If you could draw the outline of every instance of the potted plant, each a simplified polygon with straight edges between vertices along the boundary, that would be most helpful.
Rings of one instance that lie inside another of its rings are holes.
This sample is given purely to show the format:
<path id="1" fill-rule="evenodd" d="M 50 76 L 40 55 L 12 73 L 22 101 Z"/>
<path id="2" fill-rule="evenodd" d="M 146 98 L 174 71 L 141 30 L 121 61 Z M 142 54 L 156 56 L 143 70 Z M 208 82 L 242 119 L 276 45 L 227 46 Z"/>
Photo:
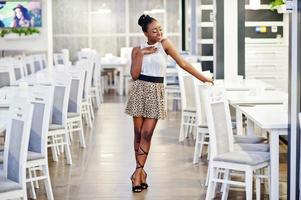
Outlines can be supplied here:
<path id="1" fill-rule="evenodd" d="M 285 13 L 286 11 L 286 3 L 285 5 L 286 0 L 270 0 L 271 11 L 272 10 L 277 10 L 278 13 Z"/>

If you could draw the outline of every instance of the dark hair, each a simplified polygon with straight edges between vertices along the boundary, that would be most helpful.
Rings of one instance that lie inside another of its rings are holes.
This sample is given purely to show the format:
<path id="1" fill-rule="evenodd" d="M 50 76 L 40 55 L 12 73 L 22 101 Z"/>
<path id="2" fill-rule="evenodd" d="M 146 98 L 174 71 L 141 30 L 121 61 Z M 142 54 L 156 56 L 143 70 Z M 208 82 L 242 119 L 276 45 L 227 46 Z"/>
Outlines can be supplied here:
<path id="1" fill-rule="evenodd" d="M 148 15 L 142 14 L 139 19 L 138 22 L 138 26 L 139 24 L 142 28 L 143 32 L 147 32 L 147 28 L 148 24 L 153 23 L 151 22 L 156 21 L 156 19 L 152 17 L 151 17 Z"/>
<path id="2" fill-rule="evenodd" d="M 16 9 L 20 9 L 21 13 L 22 11 L 23 17 L 27 20 L 31 20 L 31 17 L 27 8 L 26 8 L 20 4 L 19 4 L 14 8 L 13 9 L 14 12 Z M 17 19 L 16 15 L 15 18 L 16 19 Z"/>

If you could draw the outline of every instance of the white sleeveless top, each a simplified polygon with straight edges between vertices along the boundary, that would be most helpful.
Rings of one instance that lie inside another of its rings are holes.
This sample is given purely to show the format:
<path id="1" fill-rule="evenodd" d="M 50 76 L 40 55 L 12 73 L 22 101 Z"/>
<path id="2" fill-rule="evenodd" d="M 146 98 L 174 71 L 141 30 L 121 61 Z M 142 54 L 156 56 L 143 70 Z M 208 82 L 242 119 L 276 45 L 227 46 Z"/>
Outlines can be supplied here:
<path id="1" fill-rule="evenodd" d="M 149 46 L 153 46 L 157 47 L 157 51 L 156 53 L 148 54 L 144 55 L 143 58 L 141 72 L 141 74 L 149 76 L 158 77 L 165 77 L 166 70 L 167 64 L 167 60 L 168 56 L 165 51 L 163 47 L 161 42 L 158 42 L 152 45 L 147 44 L 147 42 L 143 43 L 145 44 L 141 44 L 140 48 L 144 48 Z"/>

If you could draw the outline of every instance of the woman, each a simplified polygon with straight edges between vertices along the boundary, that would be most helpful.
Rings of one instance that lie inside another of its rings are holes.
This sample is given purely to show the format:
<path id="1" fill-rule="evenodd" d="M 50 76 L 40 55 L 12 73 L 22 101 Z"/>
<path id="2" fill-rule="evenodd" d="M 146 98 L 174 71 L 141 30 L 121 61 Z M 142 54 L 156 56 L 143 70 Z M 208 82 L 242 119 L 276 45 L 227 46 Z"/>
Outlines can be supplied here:
<path id="1" fill-rule="evenodd" d="M 31 27 L 32 25 L 31 18 L 27 9 L 21 5 L 19 4 L 12 10 L 15 12 L 15 16 L 13 21 L 12 23 L 12 27 Z"/>
<path id="2" fill-rule="evenodd" d="M 132 53 L 131 76 L 134 81 L 129 94 L 129 98 L 126 109 L 126 113 L 133 117 L 134 127 L 134 145 L 136 161 L 136 169 L 131 177 L 133 192 L 140 192 L 148 187 L 146 180 L 148 174 L 143 170 L 151 144 L 152 135 L 158 120 L 166 117 L 166 110 L 164 92 L 164 84 L 163 84 L 167 62 L 167 56 L 169 55 L 176 61 L 179 66 L 203 82 L 213 83 L 212 79 L 206 77 L 199 72 L 190 64 L 183 59 L 178 52 L 169 39 L 163 37 L 162 29 L 160 24 L 156 19 L 144 14 L 139 18 L 138 23 L 141 27 L 147 39 L 147 43 L 143 44 L 139 47 L 133 48 Z"/>

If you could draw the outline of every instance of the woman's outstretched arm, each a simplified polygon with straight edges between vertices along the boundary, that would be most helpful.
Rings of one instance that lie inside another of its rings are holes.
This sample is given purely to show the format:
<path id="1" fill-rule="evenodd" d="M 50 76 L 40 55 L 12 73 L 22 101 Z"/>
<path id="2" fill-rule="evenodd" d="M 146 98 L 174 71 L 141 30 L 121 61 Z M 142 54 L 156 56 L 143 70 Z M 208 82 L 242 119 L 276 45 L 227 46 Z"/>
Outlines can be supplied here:
<path id="1" fill-rule="evenodd" d="M 185 60 L 183 58 L 176 49 L 169 39 L 164 39 L 162 42 L 162 44 L 167 54 L 171 56 L 176 62 L 179 66 L 201 81 L 204 82 L 208 82 L 213 84 L 213 80 L 210 78 L 208 78 L 201 73 L 197 70 L 189 63 Z"/>

